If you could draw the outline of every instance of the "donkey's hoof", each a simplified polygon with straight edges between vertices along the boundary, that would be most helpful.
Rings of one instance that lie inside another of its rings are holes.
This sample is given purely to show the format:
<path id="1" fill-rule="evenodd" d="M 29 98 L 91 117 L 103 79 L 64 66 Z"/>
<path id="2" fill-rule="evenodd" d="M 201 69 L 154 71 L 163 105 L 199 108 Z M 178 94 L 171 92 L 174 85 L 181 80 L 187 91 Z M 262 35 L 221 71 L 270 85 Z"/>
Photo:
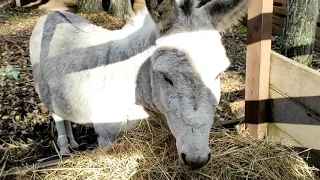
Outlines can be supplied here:
<path id="1" fill-rule="evenodd" d="M 67 136 L 66 136 L 62 135 L 64 136 L 59 136 L 57 140 L 57 143 L 60 150 L 60 154 L 62 155 L 66 155 L 70 153 L 68 140 Z"/>
<path id="2" fill-rule="evenodd" d="M 68 147 L 65 148 L 61 150 L 60 151 L 60 155 L 69 155 L 70 153 L 70 151 Z"/>
<path id="3" fill-rule="evenodd" d="M 104 138 L 100 136 L 98 138 L 98 143 L 100 148 L 105 148 L 109 146 L 110 145 L 110 141 L 106 138 Z"/>
<path id="4" fill-rule="evenodd" d="M 79 144 L 75 141 L 70 141 L 70 146 L 75 149 L 76 148 L 80 147 L 79 146 Z"/>

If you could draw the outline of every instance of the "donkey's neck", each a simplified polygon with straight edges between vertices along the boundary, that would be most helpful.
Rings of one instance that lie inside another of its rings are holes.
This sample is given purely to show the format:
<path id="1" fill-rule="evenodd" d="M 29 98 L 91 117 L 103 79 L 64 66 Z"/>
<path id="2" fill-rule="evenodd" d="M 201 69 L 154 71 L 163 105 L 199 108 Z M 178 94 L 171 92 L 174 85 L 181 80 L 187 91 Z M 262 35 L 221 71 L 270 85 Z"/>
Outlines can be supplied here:
<path id="1" fill-rule="evenodd" d="M 106 64 L 117 62 L 129 59 L 134 56 L 146 50 L 150 47 L 154 45 L 156 40 L 158 36 L 158 32 L 157 32 L 153 22 L 149 22 L 149 23 L 142 27 L 138 29 L 134 32 L 129 35 L 125 38 L 113 41 L 103 44 L 103 49 L 107 50 L 105 55 L 107 56 L 106 60 L 108 61 Z"/>
<path id="2" fill-rule="evenodd" d="M 151 83 L 152 85 L 151 78 L 151 62 L 149 57 L 141 66 L 137 75 L 136 86 L 136 103 L 143 106 L 148 109 L 156 109 L 155 106 L 154 102 L 153 104 L 152 92 L 152 88 Z"/>
<path id="3" fill-rule="evenodd" d="M 133 22 L 127 24 L 120 30 L 110 31 L 92 24 L 84 23 L 77 24 L 77 29 L 74 24 L 67 23 L 56 26 L 54 33 L 52 31 L 50 45 L 43 46 L 44 51 L 49 48 L 48 58 L 52 57 L 55 59 L 65 61 L 64 59 L 67 58 L 68 62 L 75 61 L 68 64 L 77 65 L 78 71 L 90 69 L 105 65 L 111 64 L 122 61 L 127 60 L 144 51 L 154 44 L 158 36 L 158 33 L 155 25 L 150 16 L 148 14 L 144 15 L 140 15 L 133 19 Z"/>
<path id="4" fill-rule="evenodd" d="M 160 123 L 165 123 L 165 124 L 162 125 L 166 125 L 165 117 L 159 110 L 159 109 L 156 105 L 155 100 L 152 95 L 153 94 L 152 81 L 152 72 L 151 61 L 149 57 L 141 66 L 139 72 L 137 76 L 136 87 L 135 95 L 136 99 L 136 104 L 142 106 L 147 114 L 148 114 L 148 116 L 156 120 L 160 120 Z"/>

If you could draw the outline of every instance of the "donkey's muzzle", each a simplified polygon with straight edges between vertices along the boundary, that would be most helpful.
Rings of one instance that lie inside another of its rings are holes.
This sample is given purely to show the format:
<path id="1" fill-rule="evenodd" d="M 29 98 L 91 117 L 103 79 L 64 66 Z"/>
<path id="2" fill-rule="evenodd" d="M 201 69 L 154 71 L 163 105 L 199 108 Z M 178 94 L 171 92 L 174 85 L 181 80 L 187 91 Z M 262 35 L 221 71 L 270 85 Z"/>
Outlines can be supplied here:
<path id="1" fill-rule="evenodd" d="M 210 152 L 207 156 L 201 157 L 202 156 L 192 157 L 188 157 L 185 153 L 181 153 L 181 159 L 182 159 L 184 164 L 190 167 L 190 169 L 194 170 L 199 169 L 206 165 L 209 161 L 211 157 L 211 153 Z"/>

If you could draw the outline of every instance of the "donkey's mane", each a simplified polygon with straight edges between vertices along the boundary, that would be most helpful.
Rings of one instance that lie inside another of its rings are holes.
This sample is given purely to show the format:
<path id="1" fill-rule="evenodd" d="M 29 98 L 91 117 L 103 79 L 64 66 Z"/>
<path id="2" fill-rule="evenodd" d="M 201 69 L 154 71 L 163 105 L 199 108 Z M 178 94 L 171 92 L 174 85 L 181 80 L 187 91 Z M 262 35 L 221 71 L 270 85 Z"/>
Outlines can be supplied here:
<path id="1" fill-rule="evenodd" d="M 154 23 L 146 9 L 133 18 L 120 30 L 110 31 L 92 24 L 84 18 L 68 12 L 54 12 L 48 15 L 44 28 L 43 39 L 42 38 L 41 66 L 53 67 L 57 70 L 51 72 L 60 75 L 91 69 L 97 67 L 127 60 L 148 49 L 149 45 L 154 45 L 157 37 L 157 32 Z"/>

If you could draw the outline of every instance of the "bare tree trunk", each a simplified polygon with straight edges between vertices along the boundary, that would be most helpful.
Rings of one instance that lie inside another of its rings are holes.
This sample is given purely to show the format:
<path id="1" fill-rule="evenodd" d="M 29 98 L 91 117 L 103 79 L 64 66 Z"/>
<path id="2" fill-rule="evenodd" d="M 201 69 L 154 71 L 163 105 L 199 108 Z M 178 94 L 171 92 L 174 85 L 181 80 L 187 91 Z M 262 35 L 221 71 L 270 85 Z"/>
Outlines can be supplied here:
<path id="1" fill-rule="evenodd" d="M 284 39 L 282 43 L 281 53 L 286 56 L 293 59 L 298 62 L 303 64 L 309 66 L 311 65 L 313 49 L 314 49 L 314 43 L 317 24 L 318 17 L 319 13 L 319 0 L 289 0 L 287 11 L 287 15 L 286 20 L 284 34 Z"/>
<path id="2" fill-rule="evenodd" d="M 104 11 L 102 4 L 102 0 L 79 0 L 78 5 L 78 12 L 82 12 L 91 13 L 100 12 Z"/>
<path id="3" fill-rule="evenodd" d="M 110 0 L 110 6 L 109 11 L 110 15 L 111 15 L 118 18 L 124 18 L 126 16 L 130 16 L 134 15 L 134 13 L 132 8 L 131 1 L 129 0 Z"/>

